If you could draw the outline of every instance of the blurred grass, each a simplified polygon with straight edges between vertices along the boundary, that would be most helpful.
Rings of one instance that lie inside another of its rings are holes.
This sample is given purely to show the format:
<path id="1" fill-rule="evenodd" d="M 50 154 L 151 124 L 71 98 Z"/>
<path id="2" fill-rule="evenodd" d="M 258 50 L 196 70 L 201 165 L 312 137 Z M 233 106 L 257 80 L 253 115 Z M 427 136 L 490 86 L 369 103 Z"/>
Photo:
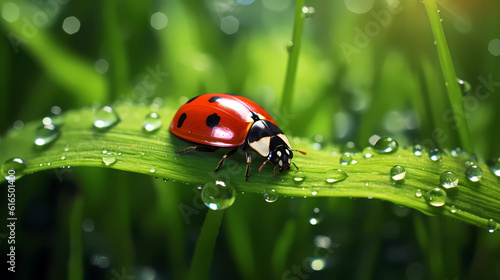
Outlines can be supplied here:
<path id="1" fill-rule="evenodd" d="M 259 1 L 247 6 L 228 1 L 140 3 L 131 1 L 98 3 L 64 3 L 42 24 L 36 25 L 36 36 L 22 42 L 17 53 L 11 43 L 11 33 L 23 34 L 24 18 L 35 25 L 34 13 L 49 10 L 49 6 L 27 1 L 17 1 L 21 13 L 14 25 L 1 18 L 3 35 L 0 44 L 0 131 L 7 131 L 16 120 L 39 121 L 54 104 L 66 110 L 122 99 L 149 105 L 157 96 L 162 98 L 164 108 L 172 112 L 191 96 L 207 92 L 230 92 L 248 96 L 268 110 L 286 130 L 288 135 L 311 139 L 315 136 L 324 149 L 331 143 L 352 140 L 360 147 L 366 146 L 368 137 L 374 133 L 395 136 L 403 145 L 418 142 L 452 149 L 460 143 L 445 114 L 452 108 L 444 96 L 446 90 L 425 6 L 418 1 L 400 2 L 400 12 L 390 14 L 390 23 L 367 37 L 366 44 L 356 44 L 356 27 L 366 33 L 366 27 L 378 22 L 374 14 L 393 10 L 394 2 L 376 1 L 370 12 L 359 14 L 346 9 L 346 1 L 305 3 L 315 7 L 317 13 L 305 22 L 295 85 L 295 93 L 289 111 L 277 110 L 283 91 L 287 55 L 286 46 L 293 28 L 293 3 L 289 1 Z M 271 270 L 277 276 L 295 266 L 302 268 L 305 260 L 314 254 L 313 238 L 318 235 L 328 235 L 336 246 L 333 254 L 327 256 L 325 269 L 321 271 L 301 270 L 317 279 L 349 278 L 357 271 L 369 278 L 422 279 L 448 277 L 498 278 L 500 273 L 497 268 L 500 240 L 496 234 L 447 219 L 426 217 L 380 201 L 331 198 L 300 199 L 280 198 L 273 204 L 266 204 L 260 195 L 242 194 L 227 212 L 216 248 L 211 278 L 229 278 L 235 274 L 248 279 L 265 278 Z M 56 214 L 64 209 L 50 202 L 54 199 L 71 199 L 60 193 L 69 187 L 81 190 L 85 198 L 83 217 L 95 220 L 96 228 L 91 232 L 82 232 L 84 277 L 111 279 L 124 271 L 139 278 L 152 271 L 160 278 L 167 274 L 183 277 L 206 210 L 198 207 L 182 230 L 178 230 L 181 214 L 174 209 L 181 204 L 193 206 L 193 186 L 172 182 L 152 181 L 147 177 L 100 169 L 70 168 L 30 175 L 18 182 L 18 218 L 24 222 L 18 233 L 18 251 L 25 270 L 16 275 L 19 280 L 38 276 L 62 280 L 59 264 L 68 260 L 63 253 L 55 254 L 53 258 L 43 258 L 54 252 L 65 252 L 65 244 L 49 242 L 54 233 L 68 234 Z M 470 127 L 474 149 L 481 161 L 500 155 L 498 120 L 500 99 L 497 86 L 486 87 L 483 80 L 499 81 L 498 58 L 488 52 L 488 43 L 497 36 L 499 2 L 493 0 L 480 2 L 446 0 L 437 2 L 457 76 L 472 83 L 472 92 L 465 98 L 465 115 Z M 239 20 L 239 31 L 231 36 L 220 30 L 221 18 L 231 15 Z M 70 36 L 60 29 L 63 19 L 73 15 L 81 21 L 80 31 Z M 159 11 L 169 16 L 167 28 L 157 31 L 149 26 L 150 15 Z M 290 219 L 297 224 L 294 238 L 282 241 L 281 234 Z M 325 216 L 315 227 L 308 223 L 313 207 L 320 207 Z M 105 74 L 95 72 L 92 65 L 101 57 L 111 64 Z M 110 263 L 103 268 L 92 262 L 94 255 L 108 256 Z M 439 267 L 431 260 L 440 251 L 432 244 L 440 244 L 445 259 Z M 369 213 L 378 207 L 382 214 L 363 227 Z M 284 259 L 272 259 L 268 248 L 278 248 L 271 256 L 284 255 L 287 247 L 294 250 Z M 339 46 L 344 42 L 357 50 L 349 56 Z M 150 70 L 157 68 L 167 75 L 152 77 Z M 427 247 L 420 241 L 422 231 L 428 236 Z M 372 252 L 365 254 L 365 244 L 371 245 Z M 432 229 L 435 223 L 443 224 L 438 230 Z M 154 86 L 144 87 L 145 78 Z M 306 140 L 294 148 L 310 144 Z M 2 9 L 10 1 L 1 1 Z M 170 194 L 174 188 L 179 195 Z"/>

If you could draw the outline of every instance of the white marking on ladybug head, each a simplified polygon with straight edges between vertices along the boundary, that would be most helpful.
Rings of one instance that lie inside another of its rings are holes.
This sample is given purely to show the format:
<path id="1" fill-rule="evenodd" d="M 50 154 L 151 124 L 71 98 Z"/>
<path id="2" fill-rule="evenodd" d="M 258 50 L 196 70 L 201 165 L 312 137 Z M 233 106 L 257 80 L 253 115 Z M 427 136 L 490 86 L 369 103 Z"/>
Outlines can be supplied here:
<path id="1" fill-rule="evenodd" d="M 290 143 L 287 138 L 284 134 L 278 134 L 277 136 L 283 140 L 287 146 L 291 149 L 291 147 Z"/>
<path id="2" fill-rule="evenodd" d="M 289 159 L 288 157 L 288 163 L 290 166 L 291 161 L 290 157 Z"/>
<path id="3" fill-rule="evenodd" d="M 280 167 L 283 166 L 283 161 L 281 160 L 280 159 L 278 163 Z"/>
<path id="4" fill-rule="evenodd" d="M 284 150 L 286 151 L 287 155 L 290 155 L 290 153 L 288 149 Z"/>
<path id="5" fill-rule="evenodd" d="M 281 151 L 277 151 L 277 156 L 280 157 L 282 156 L 282 152 Z"/>
<path id="6" fill-rule="evenodd" d="M 261 156 L 266 157 L 268 156 L 270 151 L 269 149 L 271 137 L 269 136 L 265 136 L 267 137 L 263 137 L 256 141 L 252 142 L 249 143 L 249 146 L 261 155 Z"/>

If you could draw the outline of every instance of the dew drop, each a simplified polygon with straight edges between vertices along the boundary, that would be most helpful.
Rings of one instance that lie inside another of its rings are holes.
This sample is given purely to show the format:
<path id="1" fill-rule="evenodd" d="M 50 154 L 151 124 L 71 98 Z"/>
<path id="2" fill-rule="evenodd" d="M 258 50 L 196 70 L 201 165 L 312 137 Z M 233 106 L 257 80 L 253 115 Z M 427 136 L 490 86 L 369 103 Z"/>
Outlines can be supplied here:
<path id="1" fill-rule="evenodd" d="M 230 185 L 226 185 L 225 181 L 211 181 L 206 183 L 202 189 L 201 193 L 201 197 L 203 201 L 207 207 L 213 210 L 220 210 L 225 209 L 229 207 L 234 203 L 236 194 L 235 189 Z"/>
<path id="2" fill-rule="evenodd" d="M 445 190 L 435 187 L 437 188 L 434 188 L 427 193 L 427 201 L 431 206 L 438 207 L 444 206 L 447 198 L 447 195 L 445 191 Z"/>
<path id="3" fill-rule="evenodd" d="M 118 115 L 114 110 L 114 109 L 109 106 L 104 106 L 95 112 L 95 114 L 94 127 L 101 130 L 107 129 L 119 123 L 120 119 Z"/>
<path id="4" fill-rule="evenodd" d="M 160 117 L 157 113 L 153 112 L 149 114 L 148 114 L 143 121 L 143 126 L 146 131 L 149 132 L 157 131 L 162 125 L 162 121 Z"/>
<path id="5" fill-rule="evenodd" d="M 453 204 L 450 208 L 450 212 L 453 214 L 455 214 L 457 211 L 457 209 Z"/>
<path id="6" fill-rule="evenodd" d="M 440 161 L 442 157 L 442 153 L 440 149 L 438 147 L 434 147 L 430 149 L 429 150 L 429 158 L 433 161 Z"/>
<path id="7" fill-rule="evenodd" d="M 331 169 L 326 172 L 326 182 L 329 183 L 333 183 L 345 180 L 348 176 L 347 173 L 339 169 Z"/>
<path id="8" fill-rule="evenodd" d="M 416 156 L 422 156 L 423 154 L 423 149 L 421 145 L 419 144 L 417 144 L 413 146 L 413 154 Z"/>
<path id="9" fill-rule="evenodd" d="M 500 156 L 499 158 L 495 158 L 491 159 L 488 161 L 488 165 L 490 169 L 493 173 L 495 176 L 500 177 Z"/>
<path id="10" fill-rule="evenodd" d="M 299 171 L 295 171 L 293 177 L 294 181 L 298 182 L 302 182 L 305 178 L 305 174 L 303 172 Z"/>
<path id="11" fill-rule="evenodd" d="M 263 194 L 265 201 L 269 203 L 273 203 L 273 202 L 277 201 L 277 200 L 279 196 L 276 192 L 276 190 L 272 189 L 266 189 Z"/>
<path id="12" fill-rule="evenodd" d="M 48 115 L 42 119 L 43 126 L 44 125 L 49 125 L 60 126 L 64 124 L 64 120 L 61 114 L 62 110 L 59 106 L 52 106 L 50 110 L 50 111 L 49 115 Z"/>
<path id="13" fill-rule="evenodd" d="M 5 161 L 1 168 L 1 175 L 8 181 L 14 181 L 20 178 L 25 174 L 24 171 L 28 165 L 25 161 L 20 158 L 12 158 Z"/>
<path id="14" fill-rule="evenodd" d="M 440 182 L 443 187 L 447 189 L 453 188 L 457 186 L 458 184 L 459 179 L 457 175 L 454 173 L 450 171 L 445 171 L 447 172 L 443 172 L 440 176 Z"/>
<path id="15" fill-rule="evenodd" d="M 406 171 L 405 168 L 399 165 L 398 165 L 391 167 L 390 173 L 391 179 L 395 181 L 400 181 L 404 179 L 406 175 Z"/>
<path id="16" fill-rule="evenodd" d="M 373 147 L 377 152 L 382 153 L 391 153 L 396 152 L 398 148 L 398 144 L 396 140 L 395 140 L 390 137 L 382 137 L 377 140 L 373 146 Z"/>
<path id="17" fill-rule="evenodd" d="M 419 189 L 418 188 L 415 194 L 415 196 L 419 198 L 423 196 L 421 195 L 423 195 L 421 190 Z"/>
<path id="18" fill-rule="evenodd" d="M 349 153 L 344 153 L 340 158 L 339 160 L 340 164 L 344 165 L 355 164 L 358 162 L 352 158 L 354 157 Z"/>
<path id="19" fill-rule="evenodd" d="M 458 83 L 461 90 L 463 96 L 467 95 L 469 94 L 471 90 L 471 86 L 469 82 L 466 81 L 459 78 L 456 79 Z"/>
<path id="20" fill-rule="evenodd" d="M 479 166 L 475 165 L 468 166 L 465 172 L 466 177 L 472 182 L 477 182 L 481 180 L 483 175 L 483 171 L 482 170 Z"/>
<path id="21" fill-rule="evenodd" d="M 55 126 L 51 124 L 39 127 L 35 134 L 35 138 L 34 142 L 36 146 L 41 147 L 46 147 L 57 140 L 60 134 L 59 129 Z"/>
<path id="22" fill-rule="evenodd" d="M 488 232 L 491 233 L 495 232 L 498 228 L 499 226 L 497 222 L 492 219 L 489 219 L 487 223 Z"/>
<path id="23" fill-rule="evenodd" d="M 364 148 L 362 153 L 364 158 L 369 158 L 373 157 L 373 148 L 371 147 L 366 147 L 365 150 Z"/>
<path id="24" fill-rule="evenodd" d="M 156 171 L 156 169 L 155 168 L 151 168 L 150 171 L 150 173 L 155 173 Z"/>
<path id="25" fill-rule="evenodd" d="M 112 153 L 110 152 L 106 152 L 105 154 L 104 152 L 102 159 L 103 163 L 107 166 L 114 164 L 117 160 L 116 156 Z"/>
<path id="26" fill-rule="evenodd" d="M 467 157 L 467 153 L 460 148 L 461 147 L 457 147 L 453 149 L 450 152 L 450 154 L 454 157 L 465 157 L 463 158 Z"/>

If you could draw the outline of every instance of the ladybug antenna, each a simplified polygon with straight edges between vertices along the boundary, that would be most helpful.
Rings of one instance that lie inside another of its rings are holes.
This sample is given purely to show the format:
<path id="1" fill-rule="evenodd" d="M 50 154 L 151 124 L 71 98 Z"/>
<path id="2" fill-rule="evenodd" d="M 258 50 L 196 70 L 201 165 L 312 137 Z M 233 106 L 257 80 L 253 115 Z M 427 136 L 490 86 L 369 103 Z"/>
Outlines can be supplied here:
<path id="1" fill-rule="evenodd" d="M 261 165 L 258 170 L 260 173 L 263 169 L 264 165 L 268 162 L 269 162 L 269 160 L 265 160 L 267 161 L 264 161 L 262 165 Z"/>
<path id="2" fill-rule="evenodd" d="M 304 155 L 306 155 L 306 152 L 301 151 L 296 149 L 292 149 L 292 151 L 295 151 L 300 153 Z"/>
<path id="3" fill-rule="evenodd" d="M 299 169 L 294 162 L 291 163 L 294 165 L 297 170 L 299 170 Z"/>

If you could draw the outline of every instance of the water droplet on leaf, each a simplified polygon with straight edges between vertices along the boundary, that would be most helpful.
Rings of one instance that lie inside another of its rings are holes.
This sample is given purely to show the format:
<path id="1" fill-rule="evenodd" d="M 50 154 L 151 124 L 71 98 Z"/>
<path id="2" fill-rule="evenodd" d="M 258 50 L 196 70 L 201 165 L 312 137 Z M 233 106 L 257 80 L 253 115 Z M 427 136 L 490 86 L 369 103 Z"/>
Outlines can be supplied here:
<path id="1" fill-rule="evenodd" d="M 28 165 L 25 161 L 20 158 L 12 158 L 5 161 L 1 168 L 1 174 L 5 179 L 9 181 L 13 181 L 18 179 L 20 178 L 25 174 L 24 171 Z"/>
<path id="2" fill-rule="evenodd" d="M 447 196 L 446 191 L 440 188 L 434 188 L 428 192 L 427 197 L 427 201 L 431 206 L 438 207 L 444 206 L 447 198 Z"/>
<path id="3" fill-rule="evenodd" d="M 465 172 L 466 177 L 472 182 L 477 182 L 481 180 L 483 175 L 483 171 L 482 170 L 479 166 L 475 165 L 468 166 Z"/>
<path id="4" fill-rule="evenodd" d="M 398 148 L 398 144 L 396 140 L 395 140 L 390 137 L 381 137 L 381 138 L 377 140 L 373 147 L 377 152 L 382 153 L 391 153 L 396 152 Z"/>
<path id="5" fill-rule="evenodd" d="M 345 165 L 353 164 L 353 158 L 351 154 L 350 153 L 346 153 L 342 155 L 339 160 L 340 164 Z"/>
<path id="6" fill-rule="evenodd" d="M 305 178 L 305 174 L 303 172 L 299 171 L 295 171 L 293 177 L 294 177 L 294 181 L 298 182 L 302 182 Z"/>
<path id="7" fill-rule="evenodd" d="M 162 125 L 162 121 L 160 117 L 157 113 L 153 112 L 149 114 L 148 114 L 143 121 L 143 125 L 144 129 L 148 132 L 152 132 L 158 130 Z"/>
<path id="8" fill-rule="evenodd" d="M 107 153 L 103 154 L 102 160 L 105 165 L 108 166 L 113 164 L 117 161 L 116 157 L 113 153 L 109 152 L 105 152 Z"/>
<path id="9" fill-rule="evenodd" d="M 497 222 L 492 219 L 489 219 L 489 221 L 487 223 L 488 232 L 491 233 L 495 232 L 498 228 L 499 226 Z"/>
<path id="10" fill-rule="evenodd" d="M 415 194 L 415 196 L 419 198 L 423 196 L 421 195 L 423 195 L 421 190 L 419 189 L 418 188 Z"/>
<path id="11" fill-rule="evenodd" d="M 60 135 L 59 130 L 56 126 L 55 126 L 51 124 L 40 127 L 35 134 L 35 138 L 34 142 L 36 146 L 41 147 L 46 147 L 52 143 L 56 141 L 59 136 Z"/>
<path id="12" fill-rule="evenodd" d="M 423 152 L 423 149 L 421 145 L 419 144 L 417 144 L 413 146 L 413 154 L 416 156 L 422 156 Z"/>
<path id="13" fill-rule="evenodd" d="M 329 183 L 333 183 L 345 180 L 348 176 L 345 172 L 339 169 L 330 169 L 332 170 L 328 170 L 326 174 L 326 182 Z"/>
<path id="14" fill-rule="evenodd" d="M 234 203 L 236 194 L 235 189 L 230 185 L 226 185 L 225 181 L 209 181 L 202 189 L 201 196 L 202 200 L 209 209 L 216 210 L 220 210 L 225 209 L 229 207 Z"/>
<path id="15" fill-rule="evenodd" d="M 404 179 L 406 174 L 406 172 L 405 168 L 399 165 L 398 165 L 391 167 L 390 173 L 391 179 L 395 181 L 400 181 Z"/>
<path id="16" fill-rule="evenodd" d="M 278 198 L 279 196 L 276 192 L 276 190 L 272 189 L 267 189 L 265 190 L 264 191 L 264 198 L 266 202 L 271 203 L 275 202 Z"/>
<path id="17" fill-rule="evenodd" d="M 110 128 L 115 125 L 119 123 L 120 119 L 118 115 L 114 110 L 114 109 L 109 106 L 104 106 L 95 112 L 95 114 L 94 127 L 102 130 Z"/>
<path id="18" fill-rule="evenodd" d="M 500 156 L 499 158 L 495 158 L 491 159 L 488 161 L 488 165 L 495 176 L 500 177 Z"/>
<path id="19" fill-rule="evenodd" d="M 430 149 L 429 150 L 429 158 L 433 161 L 440 161 L 442 157 L 442 153 L 440 149 L 438 147 L 434 147 Z"/>
<path id="20" fill-rule="evenodd" d="M 445 171 L 447 172 L 443 172 L 440 176 L 440 182 L 443 187 L 447 189 L 453 188 L 457 186 L 458 184 L 459 179 L 457 175 L 454 173 L 450 171 Z"/>

